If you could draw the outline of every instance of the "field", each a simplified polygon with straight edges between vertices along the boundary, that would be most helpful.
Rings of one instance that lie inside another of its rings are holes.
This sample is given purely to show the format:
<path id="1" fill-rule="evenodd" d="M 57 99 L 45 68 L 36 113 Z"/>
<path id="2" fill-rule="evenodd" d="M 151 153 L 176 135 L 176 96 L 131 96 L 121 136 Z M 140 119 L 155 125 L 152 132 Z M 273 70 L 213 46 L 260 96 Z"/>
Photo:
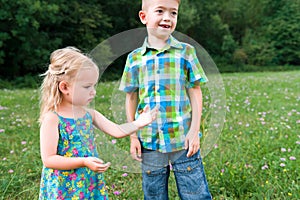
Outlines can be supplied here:
<path id="1" fill-rule="evenodd" d="M 203 159 L 209 186 L 215 200 L 224 199 L 274 199 L 278 200 L 293 199 L 300 199 L 300 176 L 299 172 L 300 156 L 300 71 L 288 72 L 240 73 L 222 75 L 225 88 L 226 100 L 225 108 L 226 116 L 221 134 L 215 142 L 212 149 Z M 42 166 L 39 150 L 39 130 L 37 121 L 39 113 L 38 97 L 39 89 L 23 89 L 9 90 L 1 89 L 0 94 L 0 199 L 6 200 L 21 199 L 37 199 L 39 190 L 39 183 Z M 142 199 L 141 178 L 139 171 L 139 164 L 132 161 L 127 152 L 129 148 L 129 138 L 119 139 L 113 139 L 98 132 L 97 143 L 102 158 L 107 161 L 112 161 L 112 167 L 105 173 L 110 199 Z M 99 83 L 97 96 L 93 106 L 109 118 L 119 123 L 124 119 L 122 99 L 113 92 L 118 86 L 117 82 Z M 203 86 L 204 108 L 202 129 L 205 136 L 212 115 L 210 111 L 210 91 Z M 170 199 L 177 199 L 174 177 L 170 176 Z"/>

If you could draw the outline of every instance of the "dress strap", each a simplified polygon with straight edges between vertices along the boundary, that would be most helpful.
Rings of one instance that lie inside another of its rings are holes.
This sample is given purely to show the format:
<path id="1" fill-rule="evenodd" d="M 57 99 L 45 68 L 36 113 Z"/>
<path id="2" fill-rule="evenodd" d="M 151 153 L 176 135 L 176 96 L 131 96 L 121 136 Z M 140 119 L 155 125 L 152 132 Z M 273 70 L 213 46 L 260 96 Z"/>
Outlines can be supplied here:
<path id="1" fill-rule="evenodd" d="M 60 115 L 55 111 L 51 111 L 59 117 Z"/>

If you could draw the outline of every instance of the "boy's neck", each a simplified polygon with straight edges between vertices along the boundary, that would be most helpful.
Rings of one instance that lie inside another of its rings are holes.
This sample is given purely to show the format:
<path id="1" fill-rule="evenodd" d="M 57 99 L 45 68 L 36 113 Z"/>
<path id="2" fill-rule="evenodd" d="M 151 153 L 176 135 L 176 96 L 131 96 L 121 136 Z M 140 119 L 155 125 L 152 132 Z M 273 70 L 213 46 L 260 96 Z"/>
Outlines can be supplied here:
<path id="1" fill-rule="evenodd" d="M 147 41 L 149 46 L 152 48 L 159 50 L 164 48 L 166 46 L 167 42 L 167 39 L 168 41 L 169 37 L 164 38 L 160 38 L 149 35 L 148 36 L 148 41 Z"/>

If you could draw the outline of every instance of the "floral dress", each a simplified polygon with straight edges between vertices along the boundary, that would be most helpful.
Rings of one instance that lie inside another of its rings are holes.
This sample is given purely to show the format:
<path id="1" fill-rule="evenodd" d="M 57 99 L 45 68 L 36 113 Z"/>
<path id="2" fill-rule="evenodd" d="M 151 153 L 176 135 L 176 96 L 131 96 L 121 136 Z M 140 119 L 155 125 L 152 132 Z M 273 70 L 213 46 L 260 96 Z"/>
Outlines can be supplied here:
<path id="1" fill-rule="evenodd" d="M 107 192 L 104 180 L 103 174 L 94 172 L 87 167 L 74 169 L 75 170 L 59 170 L 43 167 L 41 179 L 39 199 L 48 200 L 52 200 L 56 199 L 63 200 L 85 200 L 89 199 L 102 200 L 107 200 L 108 198 Z M 94 134 L 91 115 L 87 112 L 85 116 L 76 120 L 59 116 L 59 123 L 58 127 L 59 131 L 59 139 L 57 151 L 57 154 L 66 157 L 98 157 L 98 155 L 94 140 Z"/>

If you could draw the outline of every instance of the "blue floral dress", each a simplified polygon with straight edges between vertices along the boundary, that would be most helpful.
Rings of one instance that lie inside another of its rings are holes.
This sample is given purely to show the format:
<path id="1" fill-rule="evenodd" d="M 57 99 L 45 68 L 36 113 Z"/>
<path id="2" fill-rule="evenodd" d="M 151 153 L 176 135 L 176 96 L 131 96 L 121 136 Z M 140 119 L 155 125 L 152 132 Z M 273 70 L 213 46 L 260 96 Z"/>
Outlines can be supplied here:
<path id="1" fill-rule="evenodd" d="M 94 172 L 88 168 L 79 168 L 72 170 L 59 170 L 43 167 L 41 179 L 39 199 L 48 200 L 52 200 L 56 199 L 63 200 L 85 200 L 89 199 L 103 200 L 107 200 L 108 196 L 104 180 L 103 174 Z M 66 157 L 98 157 L 94 139 L 94 132 L 91 115 L 87 112 L 85 116 L 76 120 L 59 116 L 59 139 L 57 151 L 57 154 Z"/>

